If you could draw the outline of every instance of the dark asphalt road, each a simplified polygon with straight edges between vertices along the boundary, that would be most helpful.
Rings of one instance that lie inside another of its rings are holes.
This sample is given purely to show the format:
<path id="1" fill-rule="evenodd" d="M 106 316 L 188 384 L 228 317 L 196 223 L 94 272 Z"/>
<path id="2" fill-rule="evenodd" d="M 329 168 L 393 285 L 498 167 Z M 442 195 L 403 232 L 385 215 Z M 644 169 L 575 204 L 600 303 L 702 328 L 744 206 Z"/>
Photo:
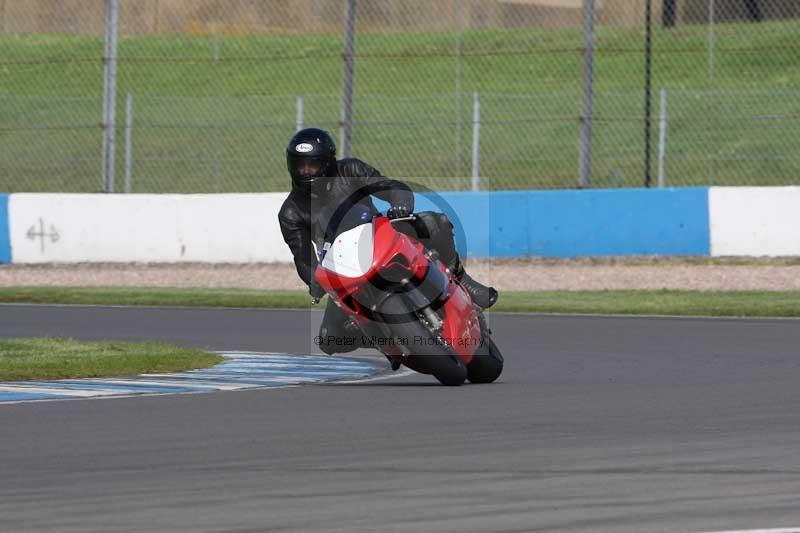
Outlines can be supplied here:
<path id="1" fill-rule="evenodd" d="M 507 361 L 505 374 L 497 384 L 445 389 L 424 375 L 353 385 L 319 385 L 286 389 L 201 395 L 0 405 L 0 531 L 186 531 L 552 531 L 691 532 L 800 526 L 800 321 L 559 317 L 493 314 L 492 324 Z M 305 352 L 320 314 L 296 311 L 0 306 L 0 336 L 67 335 L 79 338 L 158 339 L 208 348 Z"/>

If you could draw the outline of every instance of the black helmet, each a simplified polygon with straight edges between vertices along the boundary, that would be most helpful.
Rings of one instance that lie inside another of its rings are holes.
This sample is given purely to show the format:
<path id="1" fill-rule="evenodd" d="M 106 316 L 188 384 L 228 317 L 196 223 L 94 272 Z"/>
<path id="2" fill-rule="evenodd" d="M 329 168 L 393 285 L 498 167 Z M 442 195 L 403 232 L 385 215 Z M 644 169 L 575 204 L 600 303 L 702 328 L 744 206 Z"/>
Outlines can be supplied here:
<path id="1" fill-rule="evenodd" d="M 293 187 L 306 192 L 318 190 L 325 178 L 334 176 L 336 172 L 336 145 L 328 131 L 316 128 L 307 128 L 299 131 L 289 141 L 286 152 L 288 170 L 291 176 Z"/>

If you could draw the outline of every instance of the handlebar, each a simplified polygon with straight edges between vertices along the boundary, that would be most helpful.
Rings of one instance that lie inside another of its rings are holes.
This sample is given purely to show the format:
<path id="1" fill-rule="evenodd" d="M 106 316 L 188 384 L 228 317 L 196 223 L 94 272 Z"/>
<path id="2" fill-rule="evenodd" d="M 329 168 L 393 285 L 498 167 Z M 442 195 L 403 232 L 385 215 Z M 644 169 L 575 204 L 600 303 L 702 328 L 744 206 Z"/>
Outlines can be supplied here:
<path id="1" fill-rule="evenodd" d="M 412 221 L 417 219 L 416 215 L 412 213 L 412 214 L 406 217 L 397 218 L 393 219 L 390 219 L 390 223 L 400 222 L 407 221 Z"/>

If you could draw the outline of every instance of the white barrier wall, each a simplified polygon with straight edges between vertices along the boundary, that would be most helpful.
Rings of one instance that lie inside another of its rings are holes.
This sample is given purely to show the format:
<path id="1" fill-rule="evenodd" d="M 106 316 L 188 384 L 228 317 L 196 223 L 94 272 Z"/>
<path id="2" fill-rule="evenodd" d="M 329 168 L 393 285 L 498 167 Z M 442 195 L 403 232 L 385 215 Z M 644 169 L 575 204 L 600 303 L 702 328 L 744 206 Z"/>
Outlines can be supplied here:
<path id="1" fill-rule="evenodd" d="M 8 241 L 0 223 L 0 258 L 17 263 L 85 262 L 290 262 L 292 257 L 280 234 L 277 213 L 288 193 L 183 195 L 27 194 L 0 195 L 1 207 L 8 203 Z M 800 187 L 727 187 L 681 191 L 690 201 L 682 199 L 677 207 L 681 231 L 659 235 L 668 244 L 683 232 L 685 217 L 692 215 L 708 222 L 707 227 L 695 222 L 692 246 L 679 249 L 700 255 L 727 256 L 800 256 Z M 484 230 L 488 244 L 480 255 L 512 255 L 508 251 L 526 248 L 525 236 L 514 236 L 501 226 L 518 226 L 514 220 L 494 216 L 488 224 L 478 221 L 469 230 L 472 237 Z M 525 216 L 537 235 L 554 223 L 561 211 L 553 212 L 558 200 L 577 202 L 593 196 L 572 191 L 568 193 L 535 193 L 542 196 L 538 203 L 525 203 L 534 208 Z M 575 237 L 575 241 L 566 242 L 572 251 L 577 244 L 590 247 L 582 255 L 594 255 L 612 248 L 592 248 L 593 240 Z M 631 201 L 623 196 L 637 191 L 615 191 L 609 201 Z M 579 228 L 584 222 L 581 217 L 563 228 Z M 564 245 L 564 237 L 559 225 L 558 241 L 554 244 Z M 630 241 L 613 242 L 631 247 Z M 597 191 L 604 198 L 612 192 Z M 458 205 L 459 198 L 453 198 L 451 204 Z M 535 248 L 528 242 L 529 252 Z"/>
<path id="2" fill-rule="evenodd" d="M 292 257 L 282 238 L 276 215 L 288 193 L 266 193 L 259 194 L 179 195 L 33 194 L 14 194 L 9 197 L 9 230 L 13 263 L 80 262 L 256 262 L 291 261 Z"/>
<path id="3" fill-rule="evenodd" d="M 720 188 L 714 187 L 709 190 L 709 206 L 711 253 L 714 256 L 800 256 L 800 187 L 732 187 Z"/>

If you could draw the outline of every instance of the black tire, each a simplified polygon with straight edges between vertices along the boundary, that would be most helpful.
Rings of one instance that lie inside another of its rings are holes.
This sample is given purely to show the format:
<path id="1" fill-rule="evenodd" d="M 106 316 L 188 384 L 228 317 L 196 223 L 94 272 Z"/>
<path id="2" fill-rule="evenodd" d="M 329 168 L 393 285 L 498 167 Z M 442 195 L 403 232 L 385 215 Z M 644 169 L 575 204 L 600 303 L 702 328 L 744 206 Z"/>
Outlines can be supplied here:
<path id="1" fill-rule="evenodd" d="M 502 354 L 488 334 L 485 333 L 482 344 L 474 355 L 472 360 L 467 367 L 467 379 L 473 384 L 494 382 L 501 375 L 504 365 L 504 360 Z"/>
<path id="2" fill-rule="evenodd" d="M 467 377 L 467 369 L 454 350 L 431 333 L 415 313 L 409 311 L 409 306 L 402 295 L 398 294 L 388 298 L 381 307 L 381 313 L 392 317 L 388 325 L 394 337 L 409 340 L 403 349 L 411 352 L 405 365 L 419 372 L 433 375 L 442 384 L 448 386 L 458 386 L 463 384 Z"/>

